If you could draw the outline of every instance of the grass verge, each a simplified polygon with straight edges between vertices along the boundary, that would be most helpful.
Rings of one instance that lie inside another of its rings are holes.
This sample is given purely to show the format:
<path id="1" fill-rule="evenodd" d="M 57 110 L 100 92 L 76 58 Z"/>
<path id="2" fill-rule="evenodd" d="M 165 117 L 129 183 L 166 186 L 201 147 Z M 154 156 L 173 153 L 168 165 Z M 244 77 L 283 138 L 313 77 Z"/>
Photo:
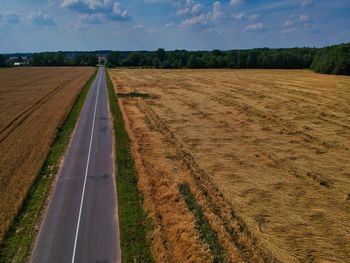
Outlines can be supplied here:
<path id="1" fill-rule="evenodd" d="M 150 225 L 142 206 L 143 198 L 141 194 L 138 190 L 137 184 L 138 180 L 135 165 L 130 152 L 130 142 L 118 103 L 117 97 L 115 92 L 107 70 L 106 74 L 110 108 L 113 118 L 113 123 L 116 142 L 115 146 L 116 160 L 116 174 L 118 197 L 119 220 L 122 256 L 122 262 L 154 262 L 151 252 L 150 243 L 147 234 L 150 230 Z"/>
<path id="2" fill-rule="evenodd" d="M 48 155 L 36 179 L 31 187 L 23 204 L 17 215 L 11 225 L 0 247 L 0 262 L 22 263 L 27 261 L 32 246 L 37 232 L 36 226 L 41 216 L 51 189 L 52 183 L 58 171 L 60 161 L 64 154 L 66 148 L 69 143 L 71 135 L 74 129 L 90 87 L 96 75 L 97 69 L 95 74 L 89 79 L 81 91 L 73 105 L 62 126 L 58 128 L 56 136 L 53 143 L 50 148 Z"/>
<path id="3" fill-rule="evenodd" d="M 227 261 L 225 256 L 224 249 L 221 244 L 216 233 L 211 227 L 207 219 L 203 213 L 201 206 L 198 204 L 190 190 L 189 186 L 186 184 L 179 184 L 179 190 L 189 210 L 194 214 L 196 223 L 196 227 L 199 233 L 200 238 L 207 244 L 210 250 L 213 257 L 213 262 L 225 262 Z"/>

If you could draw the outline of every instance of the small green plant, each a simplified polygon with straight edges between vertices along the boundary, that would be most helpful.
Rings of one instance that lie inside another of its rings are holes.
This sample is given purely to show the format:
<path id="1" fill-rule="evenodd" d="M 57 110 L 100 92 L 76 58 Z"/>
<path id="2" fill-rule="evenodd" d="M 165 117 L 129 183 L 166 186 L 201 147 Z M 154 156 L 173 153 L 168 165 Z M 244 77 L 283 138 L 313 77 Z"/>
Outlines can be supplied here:
<path id="1" fill-rule="evenodd" d="M 217 235 L 210 225 L 206 217 L 205 216 L 201 207 L 197 202 L 195 198 L 191 192 L 189 186 L 186 184 L 180 184 L 178 187 L 181 194 L 184 199 L 187 206 L 190 211 L 194 214 L 196 223 L 196 227 L 199 233 L 200 238 L 207 244 L 210 250 L 213 257 L 213 262 L 218 263 L 227 262 L 225 255 L 224 250 L 219 240 Z"/>

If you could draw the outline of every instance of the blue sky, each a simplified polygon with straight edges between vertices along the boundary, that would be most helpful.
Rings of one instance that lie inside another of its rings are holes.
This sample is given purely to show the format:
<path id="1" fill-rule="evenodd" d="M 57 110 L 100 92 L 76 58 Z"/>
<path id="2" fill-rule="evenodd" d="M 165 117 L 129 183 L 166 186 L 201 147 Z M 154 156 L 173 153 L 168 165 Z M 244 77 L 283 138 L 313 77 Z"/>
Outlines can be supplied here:
<path id="1" fill-rule="evenodd" d="M 102 49 L 125 50 L 153 50 L 162 47 L 168 50 L 177 49 L 202 50 L 223 49 L 244 49 L 258 47 L 276 47 L 313 46 L 317 47 L 350 41 L 350 0 L 282 0 L 278 1 L 266 0 L 222 0 L 218 1 L 198 0 L 73 0 L 0 0 L 0 53 L 69 50 L 97 50 Z"/>

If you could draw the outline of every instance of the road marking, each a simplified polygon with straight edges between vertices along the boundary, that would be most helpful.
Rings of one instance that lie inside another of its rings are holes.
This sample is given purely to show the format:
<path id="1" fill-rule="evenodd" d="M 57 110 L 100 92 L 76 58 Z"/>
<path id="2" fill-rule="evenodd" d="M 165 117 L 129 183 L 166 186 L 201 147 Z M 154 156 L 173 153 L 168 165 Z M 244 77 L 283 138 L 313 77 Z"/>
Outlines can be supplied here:
<path id="1" fill-rule="evenodd" d="M 101 70 L 99 69 L 98 85 L 96 98 L 94 110 L 92 127 L 90 141 L 88 155 L 86 166 L 85 175 L 82 193 L 80 205 L 79 213 L 76 231 L 73 251 L 72 260 L 71 262 L 73 263 L 75 262 L 75 258 L 77 242 L 78 238 L 80 223 L 82 210 L 85 192 L 85 190 L 87 178 L 89 167 L 90 161 L 90 157 L 92 144 L 94 132 L 95 120 L 96 115 L 97 105 L 99 94 L 101 75 Z"/>

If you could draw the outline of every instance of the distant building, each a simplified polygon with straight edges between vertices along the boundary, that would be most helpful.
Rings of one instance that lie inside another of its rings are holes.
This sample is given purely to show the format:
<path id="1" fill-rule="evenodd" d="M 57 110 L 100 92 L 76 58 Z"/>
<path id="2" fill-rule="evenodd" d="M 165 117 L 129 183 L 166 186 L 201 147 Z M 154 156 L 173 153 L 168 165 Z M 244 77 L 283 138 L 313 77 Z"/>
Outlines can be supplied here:
<path id="1" fill-rule="evenodd" d="M 108 57 L 107 54 L 96 54 L 96 55 L 98 59 L 98 61 L 99 65 L 102 61 L 107 62 L 108 61 Z"/>
<path id="2" fill-rule="evenodd" d="M 22 66 L 30 64 L 27 62 L 14 62 L 14 64 L 12 65 L 17 66 Z"/>

